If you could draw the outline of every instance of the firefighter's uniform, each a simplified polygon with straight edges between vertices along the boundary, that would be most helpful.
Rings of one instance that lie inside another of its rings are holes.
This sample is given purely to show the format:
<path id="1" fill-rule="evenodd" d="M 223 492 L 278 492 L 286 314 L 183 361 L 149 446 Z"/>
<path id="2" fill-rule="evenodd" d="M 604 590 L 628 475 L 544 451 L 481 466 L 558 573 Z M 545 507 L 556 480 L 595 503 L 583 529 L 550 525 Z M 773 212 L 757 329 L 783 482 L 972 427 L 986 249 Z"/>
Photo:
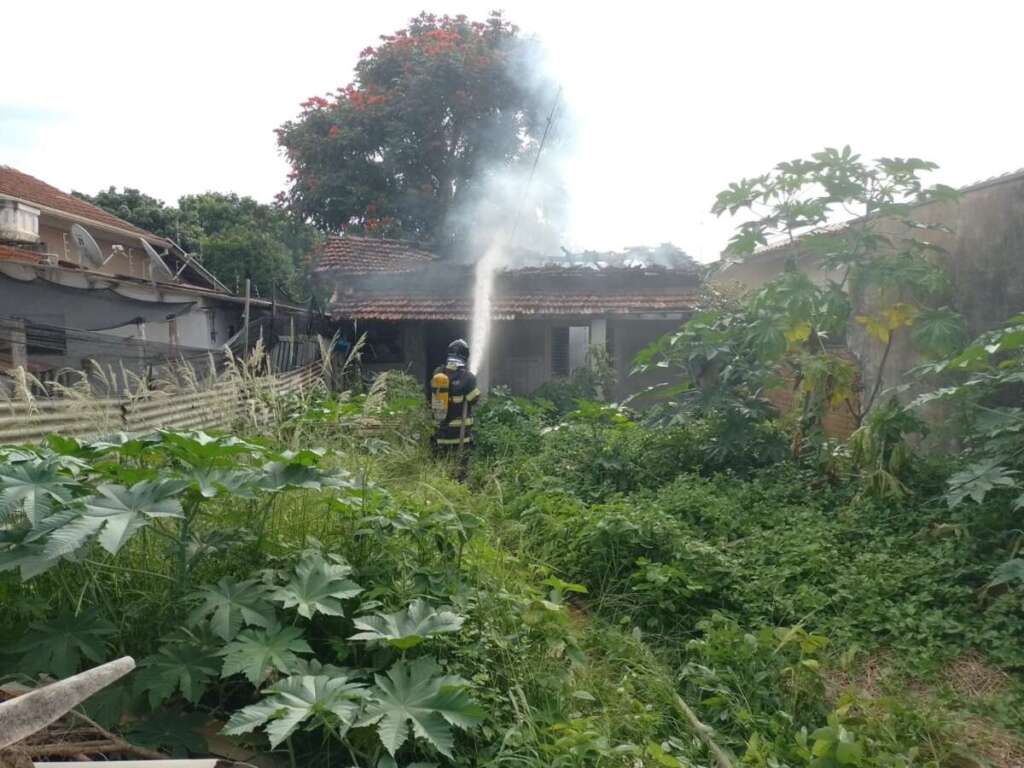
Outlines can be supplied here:
<path id="1" fill-rule="evenodd" d="M 448 356 L 445 364 L 435 369 L 430 384 L 430 405 L 437 426 L 431 443 L 436 454 L 454 457 L 458 465 L 458 474 L 461 479 L 466 475 L 469 449 L 472 443 L 473 409 L 480 396 L 475 376 L 468 368 L 469 347 L 463 340 L 459 339 L 449 345 Z"/>
<path id="2" fill-rule="evenodd" d="M 447 449 L 468 446 L 472 443 L 473 409 L 480 395 L 475 376 L 464 363 L 453 358 L 449 358 L 445 365 L 435 369 L 432 381 L 432 407 L 436 407 L 438 397 L 444 395 L 444 385 L 442 377 L 447 378 L 447 405 L 437 424 L 433 442 L 439 448 Z"/>

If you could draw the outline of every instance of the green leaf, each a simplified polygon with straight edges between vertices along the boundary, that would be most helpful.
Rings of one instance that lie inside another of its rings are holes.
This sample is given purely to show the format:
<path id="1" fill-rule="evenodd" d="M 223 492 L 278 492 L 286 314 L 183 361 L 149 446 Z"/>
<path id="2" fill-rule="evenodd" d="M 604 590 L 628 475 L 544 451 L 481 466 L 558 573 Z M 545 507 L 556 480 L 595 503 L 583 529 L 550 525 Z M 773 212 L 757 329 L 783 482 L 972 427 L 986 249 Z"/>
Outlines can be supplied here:
<path id="1" fill-rule="evenodd" d="M 467 729 L 482 723 L 483 713 L 464 690 L 466 683 L 459 678 L 439 675 L 440 669 L 436 661 L 425 656 L 410 662 L 402 660 L 391 667 L 386 676 L 375 675 L 376 688 L 372 689 L 365 717 L 360 720 L 359 726 L 376 724 L 379 738 L 393 757 L 409 738 L 411 728 L 415 738 L 423 739 L 444 755 L 452 758 L 453 736 L 451 726 Z"/>
<path id="2" fill-rule="evenodd" d="M 1014 558 L 1000 564 L 994 571 L 991 579 L 986 586 L 986 589 L 1017 581 L 1024 585 L 1024 559 L 1020 558 Z"/>
<path id="3" fill-rule="evenodd" d="M 242 674 L 254 685 L 261 685 L 274 670 L 289 675 L 300 661 L 297 655 L 301 653 L 312 654 L 312 650 L 304 638 L 302 629 L 295 627 L 273 627 L 266 629 L 254 629 L 244 630 L 220 652 L 225 658 L 222 673 L 223 678 L 238 673 Z"/>
<path id="4" fill-rule="evenodd" d="M 107 638 L 115 634 L 115 628 L 110 622 L 102 618 L 92 609 L 77 615 L 64 611 L 50 621 L 31 623 L 21 641 L 11 649 L 11 653 L 24 653 L 18 667 L 29 673 L 48 672 L 59 678 L 69 677 L 81 669 L 83 657 L 97 664 L 107 661 L 108 649 Z"/>
<path id="5" fill-rule="evenodd" d="M 837 762 L 841 765 L 859 765 L 863 755 L 863 746 L 860 742 L 846 741 L 841 740 L 836 744 L 835 753 Z"/>
<path id="6" fill-rule="evenodd" d="M 79 550 L 101 529 L 105 522 L 102 518 L 86 515 L 77 510 L 69 510 L 47 518 L 44 522 L 45 531 L 38 532 L 40 537 L 45 541 L 43 548 L 43 556 L 56 561 Z"/>
<path id="7" fill-rule="evenodd" d="M 105 688 L 89 697 L 80 707 L 80 711 L 103 727 L 115 731 L 121 723 L 126 712 L 132 711 L 136 703 L 130 686 L 123 680 Z"/>
<path id="8" fill-rule="evenodd" d="M 333 616 L 344 616 L 341 600 L 352 598 L 363 591 L 359 585 L 345 578 L 352 570 L 347 564 L 327 562 L 318 552 L 307 552 L 303 556 L 288 583 L 273 592 L 271 599 L 282 604 L 284 608 L 295 607 L 300 615 L 310 619 L 315 612 Z"/>
<path id="9" fill-rule="evenodd" d="M 274 611 L 267 599 L 267 587 L 255 580 L 235 582 L 224 576 L 217 584 L 204 586 L 192 596 L 201 603 L 189 613 L 188 623 L 193 626 L 209 616 L 212 629 L 222 640 L 229 641 L 236 636 L 243 625 L 256 626 L 267 628 L 274 624 Z"/>
<path id="10" fill-rule="evenodd" d="M 208 645 L 190 637 L 176 642 L 170 642 L 161 646 L 158 652 L 143 659 L 135 676 L 135 690 L 140 693 L 147 693 L 150 706 L 155 708 L 179 691 L 185 700 L 197 705 L 211 682 L 218 677 L 221 663 L 215 650 Z"/>
<path id="11" fill-rule="evenodd" d="M 190 468 L 208 468 L 218 466 L 228 469 L 236 469 L 239 457 L 264 455 L 267 451 L 262 446 L 231 436 L 212 436 L 200 430 L 188 432 L 179 432 L 164 430 L 154 435 L 149 441 L 148 450 L 156 450 L 171 455 L 180 464 Z"/>
<path id="12" fill-rule="evenodd" d="M 226 469 L 211 467 L 190 467 L 180 476 L 205 498 L 212 498 L 222 494 L 237 496 L 252 497 L 258 489 L 257 482 L 258 475 L 250 470 Z"/>
<path id="13" fill-rule="evenodd" d="M 258 480 L 259 487 L 267 491 L 279 491 L 291 488 L 301 488 L 313 490 L 319 490 L 324 486 L 325 474 L 319 469 L 297 462 L 283 462 L 279 461 L 266 463 L 262 468 L 262 473 Z"/>
<path id="14" fill-rule="evenodd" d="M 185 487 L 185 482 L 176 480 L 147 480 L 135 484 L 129 488 L 119 485 L 101 485 L 97 489 L 100 495 L 85 499 L 86 514 L 103 520 L 104 524 L 99 536 L 100 545 L 112 554 L 117 554 L 127 541 L 139 530 L 147 525 L 150 519 L 164 517 L 182 518 L 182 504 L 173 497 Z"/>
<path id="15" fill-rule="evenodd" d="M 67 503 L 71 497 L 71 490 L 76 484 L 74 479 L 61 474 L 57 463 L 52 460 L 36 459 L 0 466 L 0 519 L 18 512 L 23 512 L 33 526 L 37 525 L 52 511 L 54 501 L 61 504 Z"/>
<path id="16" fill-rule="evenodd" d="M 1000 464 L 999 459 L 987 459 L 970 465 L 963 470 L 954 474 L 949 481 L 949 489 L 945 496 L 950 507 L 955 507 L 968 498 L 980 504 L 988 493 L 995 489 L 1017 486 L 1016 471 L 1008 469 Z"/>
<path id="17" fill-rule="evenodd" d="M 652 758 L 657 765 L 663 768 L 682 768 L 682 763 L 672 755 L 665 751 L 661 744 L 654 742 L 650 742 L 647 746 L 646 751 L 647 755 Z"/>
<path id="18" fill-rule="evenodd" d="M 205 755 L 208 751 L 208 745 L 203 732 L 208 717 L 202 713 L 186 713 L 176 712 L 169 715 L 165 713 L 158 713 L 144 720 L 133 722 L 127 734 L 128 740 L 134 744 L 170 753 L 174 758 L 186 758 L 193 755 Z"/>
<path id="19" fill-rule="evenodd" d="M 369 616 L 354 619 L 354 626 L 361 631 L 350 637 L 351 640 L 377 640 L 386 642 L 393 647 L 404 651 L 420 643 L 429 636 L 444 633 L 456 632 L 462 627 L 465 618 L 451 611 L 443 609 L 436 611 L 427 603 L 420 599 L 415 599 L 404 609 L 392 614 L 377 613 Z"/>
<path id="20" fill-rule="evenodd" d="M 226 735 L 239 735 L 251 732 L 261 726 L 265 727 L 272 749 L 284 741 L 304 722 L 309 727 L 317 725 L 327 728 L 341 738 L 355 722 L 367 692 L 366 686 L 351 682 L 344 676 L 336 677 L 303 675 L 290 677 L 265 690 L 269 695 L 258 703 L 248 706 L 232 715 L 223 731 Z"/>
<path id="21" fill-rule="evenodd" d="M 912 341 L 922 353 L 932 358 L 939 358 L 952 354 L 963 345 L 965 338 L 965 326 L 962 316 L 947 307 L 937 309 L 924 310 L 917 316 L 911 334 Z"/>

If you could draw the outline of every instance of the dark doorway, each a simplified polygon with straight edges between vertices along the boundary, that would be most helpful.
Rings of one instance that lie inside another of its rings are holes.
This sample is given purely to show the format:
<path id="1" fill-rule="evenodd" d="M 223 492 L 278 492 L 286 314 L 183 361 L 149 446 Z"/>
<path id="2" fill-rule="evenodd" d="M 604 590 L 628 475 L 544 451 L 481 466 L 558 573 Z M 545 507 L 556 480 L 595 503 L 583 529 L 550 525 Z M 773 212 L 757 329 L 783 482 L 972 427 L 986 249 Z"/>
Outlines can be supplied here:
<path id="1" fill-rule="evenodd" d="M 466 335 L 468 332 L 467 323 L 463 321 L 429 321 L 424 323 L 424 337 L 426 361 L 426 380 L 423 385 L 429 390 L 429 380 L 435 368 L 444 364 L 449 343 L 459 337 L 468 340 Z"/>

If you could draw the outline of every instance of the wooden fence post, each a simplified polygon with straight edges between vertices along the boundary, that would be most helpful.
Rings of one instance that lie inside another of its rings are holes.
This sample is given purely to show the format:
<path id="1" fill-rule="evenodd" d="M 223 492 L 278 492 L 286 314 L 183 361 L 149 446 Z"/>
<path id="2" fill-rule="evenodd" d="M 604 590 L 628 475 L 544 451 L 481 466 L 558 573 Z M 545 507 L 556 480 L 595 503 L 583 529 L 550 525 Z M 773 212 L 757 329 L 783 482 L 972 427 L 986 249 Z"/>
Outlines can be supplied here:
<path id="1" fill-rule="evenodd" d="M 27 370 L 28 365 L 27 352 L 27 341 L 25 323 L 24 319 L 18 318 L 9 318 L 0 321 L 0 339 L 6 338 L 11 348 L 11 369 L 23 368 Z"/>

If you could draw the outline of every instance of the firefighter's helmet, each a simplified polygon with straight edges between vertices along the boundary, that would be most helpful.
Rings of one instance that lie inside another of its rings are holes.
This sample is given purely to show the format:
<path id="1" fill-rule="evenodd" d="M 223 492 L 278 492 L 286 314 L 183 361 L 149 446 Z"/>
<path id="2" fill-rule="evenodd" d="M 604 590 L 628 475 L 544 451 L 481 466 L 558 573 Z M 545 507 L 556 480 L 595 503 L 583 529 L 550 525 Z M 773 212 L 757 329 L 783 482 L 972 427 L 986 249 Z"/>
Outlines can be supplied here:
<path id="1" fill-rule="evenodd" d="M 465 362 L 468 362 L 470 351 L 468 343 L 464 340 L 460 338 L 451 342 L 448 346 L 447 353 L 449 357 L 455 357 L 460 359 Z"/>

